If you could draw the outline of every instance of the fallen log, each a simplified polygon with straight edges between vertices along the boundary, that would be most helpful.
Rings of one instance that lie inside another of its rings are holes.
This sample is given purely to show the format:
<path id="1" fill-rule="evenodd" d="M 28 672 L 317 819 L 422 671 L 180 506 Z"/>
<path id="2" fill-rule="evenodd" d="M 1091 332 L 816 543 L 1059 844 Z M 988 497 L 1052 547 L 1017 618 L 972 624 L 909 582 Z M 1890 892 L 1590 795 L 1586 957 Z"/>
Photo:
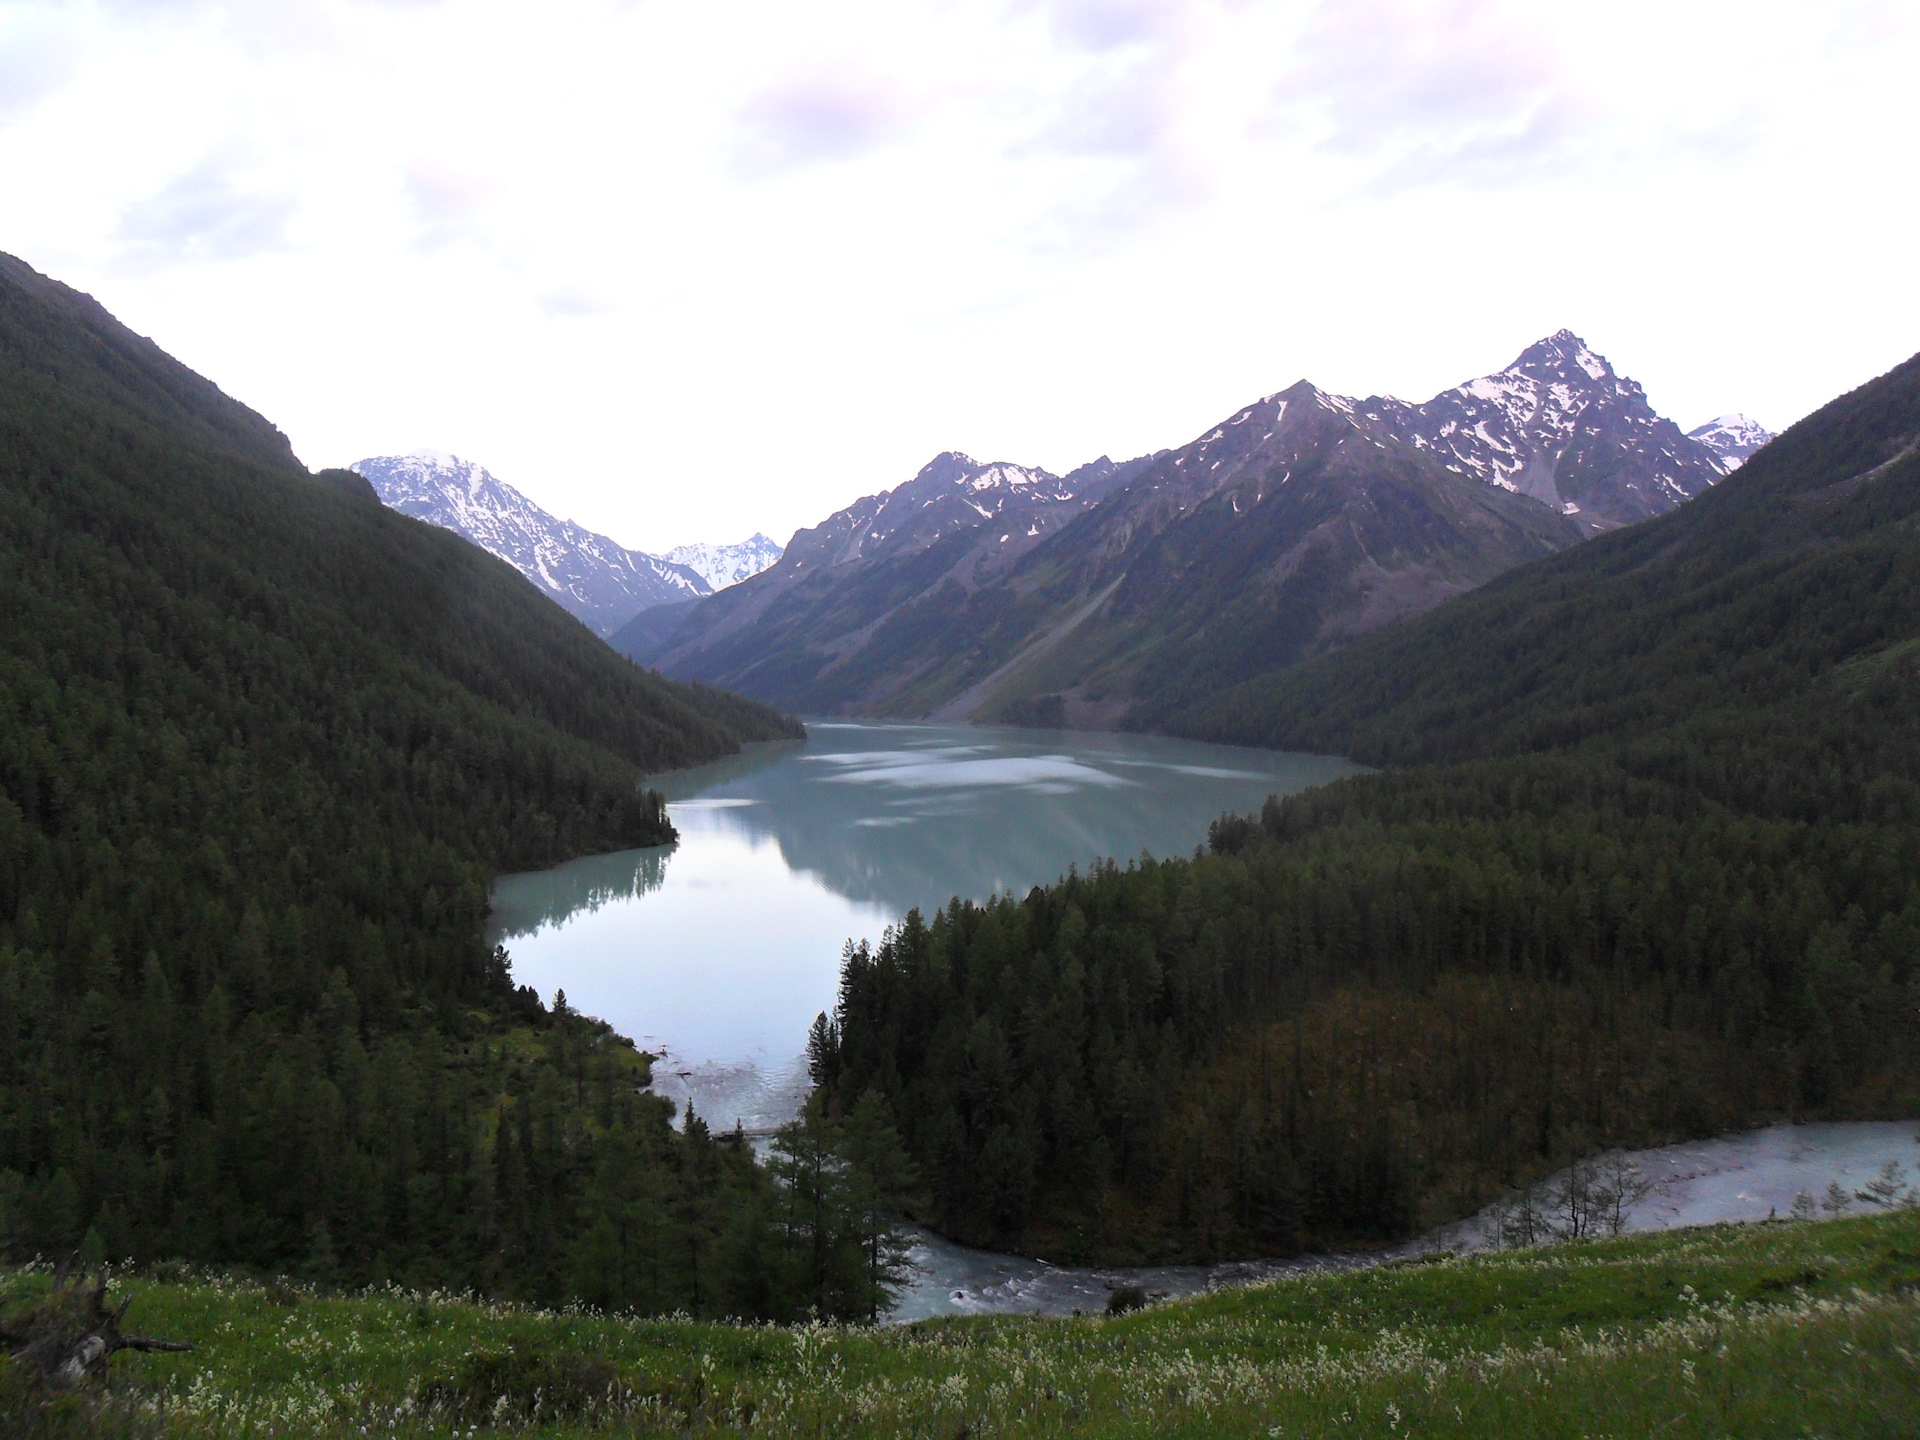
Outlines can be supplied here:
<path id="1" fill-rule="evenodd" d="M 133 1298 L 129 1295 L 115 1308 L 108 1306 L 108 1271 L 103 1267 L 91 1288 L 80 1278 L 69 1279 L 62 1269 L 51 1291 L 37 1304 L 18 1317 L 0 1321 L 0 1347 L 10 1354 L 15 1368 L 49 1388 L 70 1389 L 89 1379 L 104 1379 L 108 1360 L 119 1351 L 154 1352 L 188 1352 L 193 1343 L 126 1333 L 120 1327 Z"/>

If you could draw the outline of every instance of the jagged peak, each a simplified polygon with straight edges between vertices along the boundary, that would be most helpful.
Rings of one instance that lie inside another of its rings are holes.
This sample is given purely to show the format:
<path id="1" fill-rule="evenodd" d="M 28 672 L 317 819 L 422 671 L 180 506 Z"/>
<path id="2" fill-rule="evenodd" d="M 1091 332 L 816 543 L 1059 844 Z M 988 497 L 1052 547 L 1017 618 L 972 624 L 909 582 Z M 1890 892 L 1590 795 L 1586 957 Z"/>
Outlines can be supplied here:
<path id="1" fill-rule="evenodd" d="M 382 465 L 408 468 L 436 473 L 463 473 L 484 468 L 451 452 L 429 447 L 424 447 L 401 453 L 371 456 L 354 463 L 356 467 L 360 465 Z"/>
<path id="2" fill-rule="evenodd" d="M 953 483 L 980 467 L 978 462 L 964 452 L 948 450 L 936 454 L 914 477 L 916 481 L 929 480 Z"/>
<path id="3" fill-rule="evenodd" d="M 1286 388 L 1264 396 L 1251 407 L 1246 407 L 1235 415 L 1235 422 L 1258 406 L 1275 406 L 1284 404 L 1315 403 L 1325 408 L 1350 413 L 1357 402 L 1347 397 L 1323 390 L 1311 381 L 1302 378 Z"/>
<path id="4" fill-rule="evenodd" d="M 1103 453 L 1095 459 L 1073 468 L 1061 478 L 1063 485 L 1073 485 L 1098 480 L 1112 473 L 1117 467 L 1109 455 Z"/>
<path id="5" fill-rule="evenodd" d="M 446 451 L 422 448 L 407 453 L 369 456 L 347 467 L 370 482 L 382 502 L 419 520 L 451 530 L 514 566 L 534 584 L 603 635 L 611 634 L 646 605 L 709 593 L 713 587 L 700 571 L 646 552 L 632 550 L 569 519 L 554 514 L 479 464 Z"/>
<path id="6" fill-rule="evenodd" d="M 1016 487 L 1057 482 L 1058 478 L 1042 468 L 1005 461 L 980 462 L 964 452 L 943 451 L 923 466 L 909 486 L 957 486 L 975 490 L 998 487 L 1004 485 Z"/>
<path id="7" fill-rule="evenodd" d="M 1538 371 L 1562 371 L 1576 366 L 1594 381 L 1618 378 L 1607 359 L 1596 352 L 1578 335 L 1570 329 L 1562 328 L 1526 348 L 1501 374 L 1527 374 Z"/>
<path id="8" fill-rule="evenodd" d="M 1719 415 L 1690 431 L 1689 435 L 1697 436 L 1704 432 L 1718 431 L 1736 434 L 1757 434 L 1771 437 L 1773 433 L 1766 426 L 1742 412 L 1735 411 Z"/>

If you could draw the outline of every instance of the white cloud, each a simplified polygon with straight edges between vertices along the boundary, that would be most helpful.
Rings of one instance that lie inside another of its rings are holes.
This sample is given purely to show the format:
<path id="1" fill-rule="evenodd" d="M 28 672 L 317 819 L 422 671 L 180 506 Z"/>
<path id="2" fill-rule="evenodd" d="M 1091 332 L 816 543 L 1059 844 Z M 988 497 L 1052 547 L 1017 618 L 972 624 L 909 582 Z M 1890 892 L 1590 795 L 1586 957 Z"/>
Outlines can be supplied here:
<path id="1" fill-rule="evenodd" d="M 415 244 L 421 249 L 430 251 L 483 234 L 484 209 L 500 188 L 487 177 L 427 161 L 416 161 L 405 168 L 402 186 L 415 226 Z"/>
<path id="2" fill-rule="evenodd" d="M 68 82 L 75 67 L 76 42 L 71 35 L 48 18 L 25 16 L 11 26 L 0 22 L 0 127 L 25 114 Z"/>
<path id="3" fill-rule="evenodd" d="M 587 318 L 608 314 L 615 308 L 613 302 L 589 288 L 562 286 L 549 291 L 539 297 L 537 302 L 542 312 L 550 317 Z"/>
<path id="4" fill-rule="evenodd" d="M 1045 13 L 1055 37 L 1067 48 L 1104 52 L 1151 43 L 1176 27 L 1183 12 L 1193 7 L 1184 0 L 1039 0 L 1033 7 Z"/>
<path id="5" fill-rule="evenodd" d="M 856 70 L 822 71 L 784 76 L 748 96 L 735 113 L 735 167 L 745 178 L 757 178 L 813 164 L 855 159 L 903 139 L 912 117 L 912 105 L 892 85 Z"/>
<path id="6" fill-rule="evenodd" d="M 298 206 L 293 195 L 257 187 L 237 172 L 240 168 L 229 157 L 209 156 L 149 196 L 134 201 L 123 213 L 114 233 L 123 260 L 139 269 L 181 265 L 201 265 L 245 259 L 289 246 L 288 228 Z"/>

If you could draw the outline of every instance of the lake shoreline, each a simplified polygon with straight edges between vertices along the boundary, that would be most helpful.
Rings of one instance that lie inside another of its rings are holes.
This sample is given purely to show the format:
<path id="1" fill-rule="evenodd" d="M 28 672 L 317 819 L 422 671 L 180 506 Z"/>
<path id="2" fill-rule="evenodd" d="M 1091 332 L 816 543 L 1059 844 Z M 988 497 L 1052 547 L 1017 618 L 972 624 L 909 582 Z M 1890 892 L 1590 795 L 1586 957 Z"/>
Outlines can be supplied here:
<path id="1" fill-rule="evenodd" d="M 1221 813 L 1257 811 L 1270 793 L 1293 793 L 1358 771 L 1344 759 L 1136 735 L 811 718 L 806 739 L 754 742 L 719 762 L 650 776 L 680 837 L 675 845 L 586 857 L 547 870 L 498 876 L 489 894 L 488 940 L 506 945 L 515 979 L 546 997 L 563 988 L 573 1009 L 604 1020 L 642 1050 L 660 1056 L 654 1091 L 695 1107 L 716 1130 L 771 1131 L 796 1112 L 802 1077 L 796 1074 L 810 1023 L 837 1003 L 842 948 L 850 940 L 877 941 L 913 907 L 929 914 L 953 897 L 1018 896 L 1104 858 L 1189 854 Z"/>

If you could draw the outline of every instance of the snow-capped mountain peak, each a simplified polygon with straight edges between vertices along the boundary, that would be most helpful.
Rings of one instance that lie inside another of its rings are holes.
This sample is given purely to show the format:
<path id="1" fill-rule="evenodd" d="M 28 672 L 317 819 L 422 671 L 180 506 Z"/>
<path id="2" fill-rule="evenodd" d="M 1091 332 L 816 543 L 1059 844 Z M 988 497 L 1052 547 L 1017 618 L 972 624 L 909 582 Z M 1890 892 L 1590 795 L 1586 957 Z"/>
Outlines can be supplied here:
<path id="1" fill-rule="evenodd" d="M 1562 329 L 1531 345 L 1503 370 L 1465 382 L 1418 406 L 1383 396 L 1361 402 L 1361 411 L 1403 443 L 1432 454 L 1452 470 L 1539 500 L 1594 531 L 1632 522 L 1669 509 L 1714 484 L 1726 471 L 1713 453 L 1687 437 L 1652 409 L 1641 386 L 1618 372 L 1572 330 Z"/>
<path id="2" fill-rule="evenodd" d="M 1609 362 L 1590 348 L 1582 338 L 1570 330 L 1564 328 L 1528 347 L 1503 373 L 1509 374 L 1562 376 L 1576 368 L 1590 380 L 1599 381 L 1616 378 Z"/>
<path id="3" fill-rule="evenodd" d="M 716 592 L 761 572 L 776 563 L 783 553 L 783 546 L 761 533 L 757 533 L 747 540 L 729 545 L 702 543 L 679 546 L 666 552 L 663 558 L 696 573 Z"/>
<path id="4" fill-rule="evenodd" d="M 1689 437 L 1704 446 L 1715 455 L 1725 473 L 1731 473 L 1774 437 L 1774 433 L 1741 412 L 1733 412 L 1719 416 L 1687 433 Z"/>
<path id="5" fill-rule="evenodd" d="M 643 607 L 710 594 L 713 587 L 697 572 L 662 558 L 622 547 L 617 542 L 548 512 L 478 464 L 444 451 L 422 450 L 403 455 L 365 458 L 350 467 L 369 481 L 388 507 L 457 533 L 517 568 L 530 582 L 602 635 L 611 634 Z"/>

